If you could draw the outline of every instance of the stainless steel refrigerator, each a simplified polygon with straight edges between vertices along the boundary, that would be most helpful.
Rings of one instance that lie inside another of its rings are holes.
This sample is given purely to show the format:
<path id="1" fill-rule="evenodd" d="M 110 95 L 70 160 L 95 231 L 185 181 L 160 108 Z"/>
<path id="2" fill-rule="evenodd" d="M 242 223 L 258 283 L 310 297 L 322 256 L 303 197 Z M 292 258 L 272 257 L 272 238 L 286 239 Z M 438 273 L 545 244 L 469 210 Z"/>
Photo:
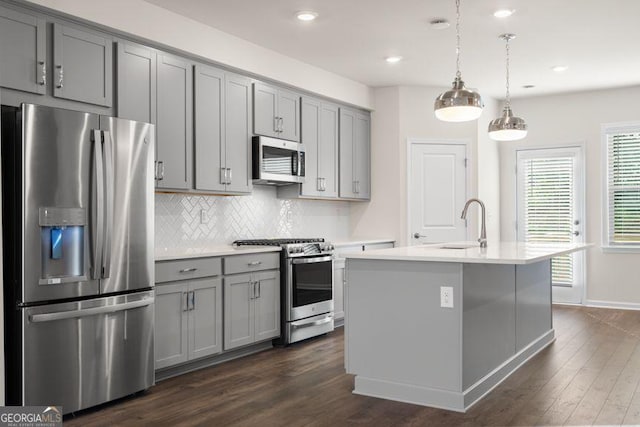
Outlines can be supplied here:
<path id="1" fill-rule="evenodd" d="M 8 405 L 61 405 L 65 414 L 148 389 L 154 382 L 153 327 L 154 323 L 153 258 L 153 169 L 154 147 L 153 125 L 87 113 L 22 103 L 20 108 L 2 106 L 2 176 L 6 383 L 6 401 Z"/>

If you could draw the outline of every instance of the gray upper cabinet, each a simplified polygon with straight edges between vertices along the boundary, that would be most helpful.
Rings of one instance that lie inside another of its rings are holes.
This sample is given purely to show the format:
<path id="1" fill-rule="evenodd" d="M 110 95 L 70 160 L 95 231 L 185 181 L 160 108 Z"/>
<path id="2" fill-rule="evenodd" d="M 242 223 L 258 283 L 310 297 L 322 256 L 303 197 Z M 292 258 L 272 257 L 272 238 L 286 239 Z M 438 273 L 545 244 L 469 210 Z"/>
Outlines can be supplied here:
<path id="1" fill-rule="evenodd" d="M 279 133 L 279 137 L 283 139 L 300 142 L 300 95 L 296 93 L 280 89 L 278 92 L 278 115 L 280 122 Z"/>
<path id="2" fill-rule="evenodd" d="M 56 97 L 109 107 L 112 105 L 112 39 L 100 35 L 79 30 L 70 26 L 55 23 L 54 28 L 53 70 L 51 74 L 53 87 L 53 95 Z"/>
<path id="3" fill-rule="evenodd" d="M 220 192 L 236 194 L 249 193 L 252 188 L 250 163 L 251 159 L 250 149 L 251 125 L 251 88 L 249 79 L 208 66 L 196 65 L 195 72 L 195 187 L 198 190 Z"/>
<path id="4" fill-rule="evenodd" d="M 254 102 L 253 121 L 253 130 L 255 134 L 285 139 L 293 141 L 300 142 L 300 95 L 296 93 L 261 83 L 253 83 Z"/>
<path id="5" fill-rule="evenodd" d="M 116 59 L 117 67 L 117 98 L 116 102 L 117 108 L 116 112 L 118 117 L 126 119 L 156 124 L 156 51 L 148 47 L 128 42 L 118 42 Z"/>
<path id="6" fill-rule="evenodd" d="M 47 77 L 46 44 L 46 28 L 44 19 L 28 14 L 0 7 L 0 86 L 7 88 L 39 94 L 44 94 L 46 90 Z"/>
<path id="7" fill-rule="evenodd" d="M 192 85 L 193 73 L 193 64 L 187 60 L 159 53 L 157 60 L 157 114 L 156 137 L 157 159 L 157 188 L 168 189 L 180 189 L 184 190 L 192 188 L 193 148 L 193 89 Z"/>
<path id="8" fill-rule="evenodd" d="M 339 177 L 339 194 L 341 198 L 358 199 L 366 200 L 370 199 L 370 114 L 347 108 L 340 108 L 339 135 L 340 156 Z"/>
<path id="9" fill-rule="evenodd" d="M 226 190 L 233 193 L 248 193 L 252 191 L 251 160 L 251 124 L 252 120 L 251 113 L 252 100 L 251 95 L 251 79 L 230 73 L 225 73 L 225 131 L 226 153 L 226 167 L 228 171 L 228 182 Z"/>
<path id="10" fill-rule="evenodd" d="M 338 172 L 337 168 L 338 158 L 338 124 L 339 110 L 337 106 L 329 103 L 325 103 L 311 98 L 303 97 L 301 105 L 302 117 L 301 142 L 305 145 L 306 165 L 306 181 L 301 187 L 301 195 L 311 197 L 323 197 L 334 198 L 338 196 Z"/>
<path id="11" fill-rule="evenodd" d="M 225 167 L 224 116 L 224 81 L 225 77 L 223 71 L 215 68 L 196 64 L 195 71 L 195 109 L 194 114 L 195 126 L 195 189 L 206 191 L 225 191 L 228 172 Z"/>

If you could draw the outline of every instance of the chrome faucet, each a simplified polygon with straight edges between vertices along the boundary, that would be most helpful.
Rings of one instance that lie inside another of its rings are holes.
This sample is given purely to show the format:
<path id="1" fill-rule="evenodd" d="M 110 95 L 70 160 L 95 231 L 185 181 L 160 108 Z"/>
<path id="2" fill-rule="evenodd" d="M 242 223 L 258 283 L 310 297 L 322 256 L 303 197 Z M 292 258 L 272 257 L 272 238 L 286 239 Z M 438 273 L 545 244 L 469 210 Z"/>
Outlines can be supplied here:
<path id="1" fill-rule="evenodd" d="M 461 215 L 461 219 L 466 219 L 467 211 L 469 206 L 472 202 L 476 202 L 480 205 L 481 209 L 481 232 L 480 237 L 478 240 L 481 248 L 487 248 L 486 228 L 485 207 L 484 203 L 480 200 L 476 198 L 470 198 L 466 203 L 463 210 Z"/>

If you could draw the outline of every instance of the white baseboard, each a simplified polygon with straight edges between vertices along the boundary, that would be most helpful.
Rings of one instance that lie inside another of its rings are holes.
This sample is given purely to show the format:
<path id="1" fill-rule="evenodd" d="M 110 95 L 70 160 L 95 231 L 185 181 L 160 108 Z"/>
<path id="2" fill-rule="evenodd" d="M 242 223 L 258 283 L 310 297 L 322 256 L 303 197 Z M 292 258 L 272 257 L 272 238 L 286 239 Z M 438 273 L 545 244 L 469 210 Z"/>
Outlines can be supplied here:
<path id="1" fill-rule="evenodd" d="M 585 300 L 582 305 L 589 307 L 602 308 L 614 309 L 633 310 L 640 310 L 640 303 L 615 302 L 615 301 L 590 300 L 589 300 Z"/>

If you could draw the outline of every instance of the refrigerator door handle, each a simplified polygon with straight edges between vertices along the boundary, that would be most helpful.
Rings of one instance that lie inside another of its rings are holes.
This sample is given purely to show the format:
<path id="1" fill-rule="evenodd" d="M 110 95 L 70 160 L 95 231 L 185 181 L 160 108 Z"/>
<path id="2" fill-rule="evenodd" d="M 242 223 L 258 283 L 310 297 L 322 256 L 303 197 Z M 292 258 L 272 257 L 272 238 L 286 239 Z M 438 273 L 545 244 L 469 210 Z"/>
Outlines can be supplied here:
<path id="1" fill-rule="evenodd" d="M 145 299 L 125 303 L 84 309 L 66 311 L 51 313 L 29 315 L 30 322 L 35 323 L 86 317 L 101 314 L 106 314 L 148 306 L 154 303 L 154 298 L 143 298 Z"/>
<path id="2" fill-rule="evenodd" d="M 103 130 L 105 172 L 106 178 L 105 182 L 106 196 L 106 201 L 105 232 L 103 242 L 103 257 L 101 278 L 108 278 L 110 273 L 111 255 L 111 242 L 113 230 L 114 204 L 114 187 L 115 183 L 114 178 L 113 145 L 110 132 Z"/>
<path id="3" fill-rule="evenodd" d="M 92 266 L 91 279 L 99 279 L 101 274 L 103 250 L 104 218 L 104 167 L 102 145 L 102 134 L 100 130 L 92 130 L 92 139 L 94 143 L 94 153 L 96 192 L 92 202 L 92 219 L 93 237 L 92 242 L 93 246 L 92 251 Z"/>

